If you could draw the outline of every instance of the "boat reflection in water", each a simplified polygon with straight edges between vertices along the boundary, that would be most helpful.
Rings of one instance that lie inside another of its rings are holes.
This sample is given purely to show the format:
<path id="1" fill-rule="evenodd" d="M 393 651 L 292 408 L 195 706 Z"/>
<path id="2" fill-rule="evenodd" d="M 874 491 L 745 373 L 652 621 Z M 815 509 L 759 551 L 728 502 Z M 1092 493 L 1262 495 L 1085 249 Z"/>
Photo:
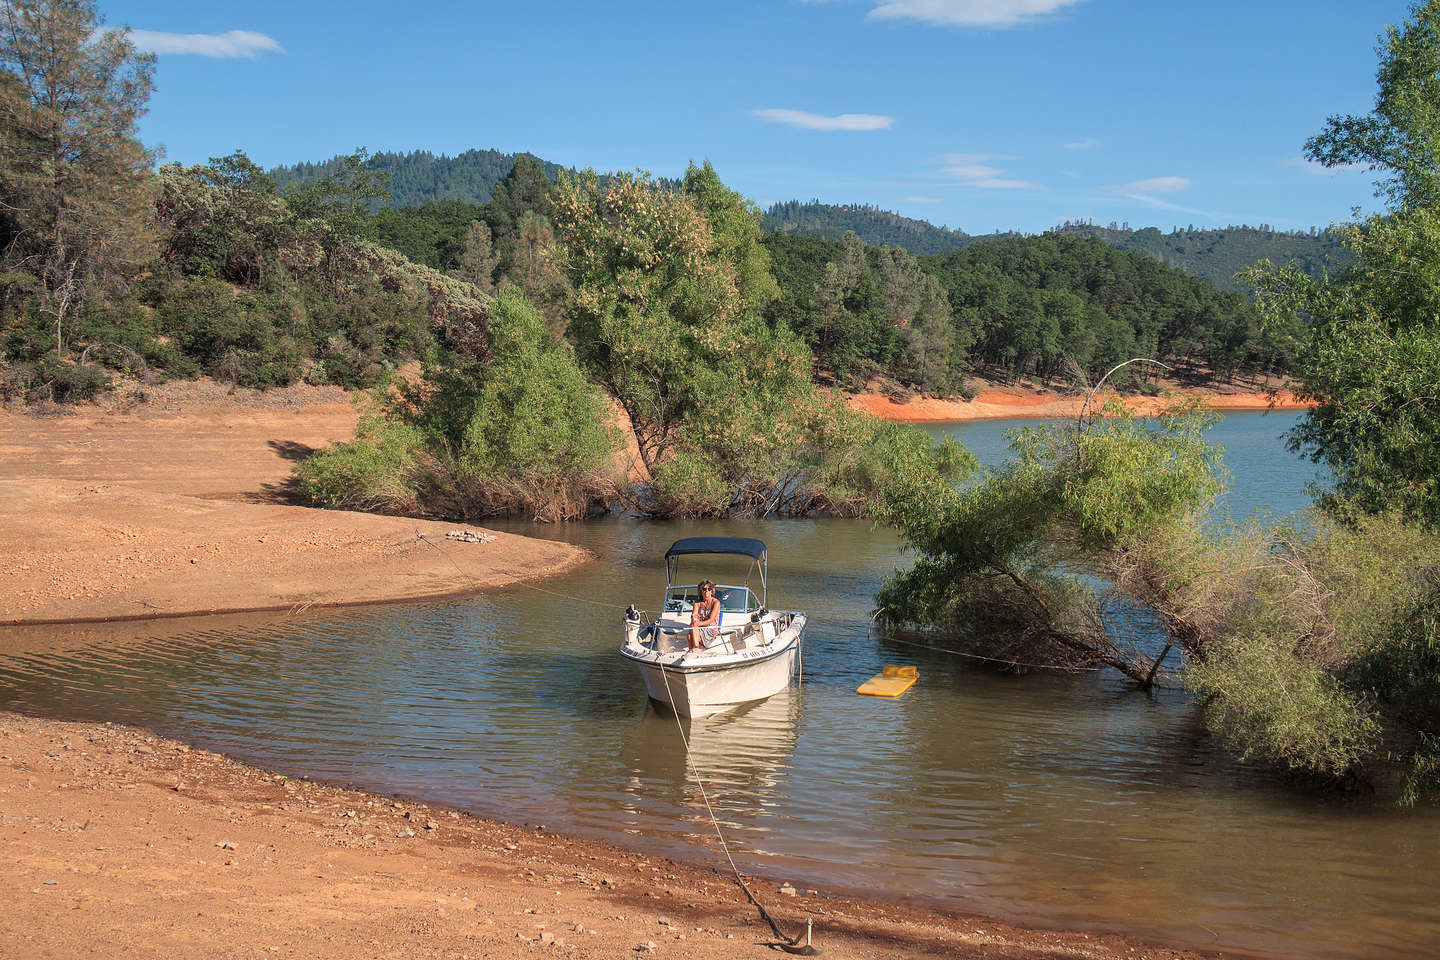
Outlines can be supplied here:
<path id="1" fill-rule="evenodd" d="M 691 842 L 715 842 L 715 834 L 705 802 L 706 797 L 731 846 L 742 845 L 759 854 L 759 838 L 774 829 L 782 816 L 778 809 L 785 799 L 784 787 L 795 753 L 802 693 L 789 688 L 765 700 L 706 717 L 679 717 L 650 703 L 622 744 L 627 770 L 624 804 L 632 820 L 625 829 L 639 834 L 678 833 Z M 688 741 L 693 769 L 687 767 L 685 742 Z M 697 777 L 705 784 L 703 797 Z"/>

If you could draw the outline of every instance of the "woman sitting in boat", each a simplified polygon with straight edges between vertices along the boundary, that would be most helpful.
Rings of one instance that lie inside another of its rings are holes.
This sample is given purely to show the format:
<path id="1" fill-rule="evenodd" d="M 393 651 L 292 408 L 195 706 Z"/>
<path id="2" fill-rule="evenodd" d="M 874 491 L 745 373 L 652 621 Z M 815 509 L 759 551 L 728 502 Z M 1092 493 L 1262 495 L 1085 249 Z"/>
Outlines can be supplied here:
<path id="1" fill-rule="evenodd" d="M 706 642 L 712 641 L 718 636 L 719 630 L 718 624 L 721 614 L 721 603 L 714 595 L 714 583 L 707 579 L 697 584 L 700 598 L 693 606 L 688 651 L 702 650 Z"/>

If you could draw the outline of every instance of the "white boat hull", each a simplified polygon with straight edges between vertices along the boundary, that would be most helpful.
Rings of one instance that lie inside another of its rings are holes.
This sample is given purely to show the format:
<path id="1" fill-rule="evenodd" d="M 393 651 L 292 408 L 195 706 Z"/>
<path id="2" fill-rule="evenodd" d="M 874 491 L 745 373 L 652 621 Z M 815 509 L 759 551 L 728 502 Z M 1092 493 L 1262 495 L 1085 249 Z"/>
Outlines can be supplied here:
<path id="1" fill-rule="evenodd" d="M 651 699 L 682 716 L 701 717 L 772 696 L 787 688 L 795 672 L 805 620 L 804 614 L 795 614 L 785 629 L 769 643 L 732 650 L 691 652 L 657 649 L 629 639 L 620 652 L 638 667 Z"/>

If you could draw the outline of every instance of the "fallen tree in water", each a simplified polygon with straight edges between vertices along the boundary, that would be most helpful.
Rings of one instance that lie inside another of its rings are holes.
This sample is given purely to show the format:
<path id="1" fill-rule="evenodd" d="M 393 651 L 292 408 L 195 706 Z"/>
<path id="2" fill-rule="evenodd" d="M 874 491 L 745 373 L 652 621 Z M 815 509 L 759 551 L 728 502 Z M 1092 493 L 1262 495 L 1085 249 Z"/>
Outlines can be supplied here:
<path id="1" fill-rule="evenodd" d="M 918 497 L 885 503 L 884 515 L 919 555 L 913 566 L 887 582 L 877 597 L 881 619 L 892 628 L 919 627 L 966 652 L 1012 669 L 1110 667 L 1145 689 L 1167 677 L 1160 665 L 1173 657 L 1181 680 L 1202 698 L 1208 725 L 1234 753 L 1333 782 L 1359 776 L 1374 783 L 1400 759 L 1402 799 L 1420 797 L 1434 780 L 1432 732 L 1440 715 L 1433 689 L 1439 671 L 1440 539 L 1391 515 L 1340 522 L 1324 514 L 1308 515 L 1303 526 L 1251 524 L 1223 530 L 1205 517 L 1224 481 L 1219 449 L 1201 439 L 1210 417 L 1189 401 L 1151 422 L 1136 420 L 1116 406 L 1089 424 L 1028 428 L 1013 435 L 1014 458 L 976 485 L 928 502 Z"/>

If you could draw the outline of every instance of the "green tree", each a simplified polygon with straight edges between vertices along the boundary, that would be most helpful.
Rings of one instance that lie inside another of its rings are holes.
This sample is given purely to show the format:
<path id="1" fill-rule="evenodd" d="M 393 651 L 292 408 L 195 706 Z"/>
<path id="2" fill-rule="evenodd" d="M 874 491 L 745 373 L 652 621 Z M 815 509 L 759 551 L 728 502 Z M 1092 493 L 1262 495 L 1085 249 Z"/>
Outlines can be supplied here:
<path id="1" fill-rule="evenodd" d="M 208 165 L 165 164 L 161 167 L 156 208 L 161 263 L 188 276 L 212 276 L 241 286 L 261 285 L 286 268 L 281 259 L 282 251 L 287 252 L 288 270 L 299 270 L 319 252 L 317 246 L 309 259 L 295 256 L 308 235 L 286 203 L 278 195 L 274 184 L 241 150 L 229 156 L 211 159 Z M 313 230 L 307 238 L 314 243 Z"/>
<path id="2" fill-rule="evenodd" d="M 1024 429 L 1012 435 L 1013 459 L 975 485 L 928 496 L 886 499 L 879 516 L 897 527 L 918 558 L 912 567 L 887 582 L 876 598 L 883 617 L 890 624 L 921 624 L 950 630 L 982 655 L 1004 661 L 1078 666 L 1102 662 L 1147 686 L 1155 665 L 1140 645 L 1107 629 L 1098 579 L 1109 560 L 1182 524 L 1208 505 L 1221 487 L 1220 451 L 1204 442 L 1200 432 L 1211 421 L 1192 405 L 1173 406 L 1153 425 L 1114 408 L 1079 431 L 1074 424 Z"/>
<path id="3" fill-rule="evenodd" d="M 538 212 L 528 211 L 519 219 L 511 264 L 505 276 L 506 281 L 515 284 L 546 318 L 547 327 L 558 336 L 564 333 L 566 311 L 573 292 L 556 255 L 554 231 L 549 220 Z"/>
<path id="4" fill-rule="evenodd" d="M 56 354 L 63 354 L 67 321 L 85 298 L 124 283 L 152 253 L 143 210 L 147 202 L 147 173 L 153 157 L 136 138 L 136 123 L 145 110 L 152 86 L 154 56 L 137 53 L 125 29 L 105 31 L 103 18 L 90 0 L 11 0 L 0 6 L 0 205 L 7 209 L 0 245 L 11 271 L 7 286 L 19 283 L 54 323 Z"/>
<path id="5" fill-rule="evenodd" d="M 499 259 L 499 268 L 502 273 L 508 272 L 513 261 L 521 221 L 525 214 L 532 212 L 548 219 L 551 215 L 551 194 L 553 187 L 542 161 L 530 154 L 520 154 L 507 174 L 497 183 L 485 208 L 485 220 L 490 229 Z"/>
<path id="6" fill-rule="evenodd" d="M 812 387 L 809 352 L 784 324 L 768 325 L 758 303 L 770 285 L 755 273 L 742 285 L 736 266 L 759 263 L 759 237 L 746 229 L 750 207 L 739 195 L 715 187 L 701 172 L 704 209 L 688 194 L 663 188 L 645 175 L 616 174 L 602 182 L 593 172 L 574 179 L 562 173 L 553 201 L 562 257 L 574 282 L 567 327 L 579 356 L 624 407 L 634 429 L 641 457 L 653 480 L 648 509 L 660 515 L 702 515 L 869 511 L 882 492 L 908 482 L 946 486 L 966 463 L 916 430 L 898 438 Z"/>
<path id="7" fill-rule="evenodd" d="M 469 519 L 516 514 L 546 521 L 579 518 L 607 502 L 615 490 L 618 433 L 606 412 L 603 396 L 583 375 L 564 345 L 547 334 L 541 316 L 510 286 L 490 305 L 487 358 L 447 350 L 426 366 L 420 382 L 381 389 L 375 402 L 378 409 L 363 420 L 356 441 L 335 445 L 298 465 L 296 474 L 302 493 L 320 505 Z"/>
<path id="8" fill-rule="evenodd" d="M 708 159 L 701 168 L 690 163 L 681 185 L 681 192 L 692 200 L 706 216 L 711 226 L 715 252 L 733 265 L 740 296 L 749 310 L 761 310 L 779 296 L 779 288 L 770 270 L 770 254 L 763 244 L 762 215 L 758 207 L 746 197 L 724 186 Z"/>
<path id="9" fill-rule="evenodd" d="M 915 257 L 903 249 L 881 249 L 878 259 L 878 271 L 886 315 L 891 323 L 900 329 L 903 346 L 893 370 L 901 380 L 923 391 L 935 393 L 945 391 L 953 383 L 952 362 L 957 349 L 963 353 L 963 345 L 957 346 L 947 296 L 937 280 L 923 271 Z"/>
<path id="10" fill-rule="evenodd" d="M 456 277 L 472 284 L 483 293 L 493 295 L 495 291 L 494 274 L 499 258 L 493 253 L 490 229 L 484 222 L 475 221 L 470 224 L 468 236 L 459 258 L 459 263 L 454 273 Z"/>
<path id="11" fill-rule="evenodd" d="M 1376 108 L 1369 116 L 1333 118 L 1306 146 L 1309 156 L 1324 164 L 1365 163 L 1388 174 L 1377 186 L 1389 199 L 1392 211 L 1343 228 L 1344 242 L 1353 255 L 1352 265 L 1336 276 L 1313 280 L 1294 265 L 1277 268 L 1265 261 L 1244 276 L 1257 290 L 1267 327 L 1279 328 L 1308 317 L 1313 333 L 1297 362 L 1300 393 L 1316 404 L 1291 438 L 1298 448 L 1330 468 L 1335 485 L 1326 502 L 1374 513 L 1397 508 L 1425 524 L 1440 524 L 1440 404 L 1433 385 L 1440 380 L 1440 189 L 1436 164 L 1440 145 L 1440 0 L 1414 6 L 1411 19 L 1382 37 Z"/>
<path id="12" fill-rule="evenodd" d="M 1386 196 L 1394 209 L 1440 204 L 1440 5 L 1428 0 L 1412 7 L 1410 18 L 1400 27 L 1388 26 L 1380 39 L 1380 63 L 1377 75 L 1378 90 L 1374 109 L 1367 115 L 1334 116 L 1328 119 L 1323 131 L 1305 142 L 1305 153 L 1309 158 L 1326 166 L 1361 164 L 1389 174 L 1377 184 L 1377 194 Z"/>
<path id="13" fill-rule="evenodd" d="M 642 459 L 652 472 L 686 428 L 722 421 L 735 403 L 772 392 L 786 393 L 798 377 L 808 382 L 808 359 L 799 343 L 770 329 L 741 297 L 733 264 L 715 245 L 713 229 L 705 214 L 686 196 L 662 190 L 647 175 L 615 174 L 603 186 L 593 173 L 574 178 L 562 174 L 553 202 L 562 258 L 569 269 L 575 290 L 567 327 L 580 355 L 625 408 L 635 430 Z"/>

